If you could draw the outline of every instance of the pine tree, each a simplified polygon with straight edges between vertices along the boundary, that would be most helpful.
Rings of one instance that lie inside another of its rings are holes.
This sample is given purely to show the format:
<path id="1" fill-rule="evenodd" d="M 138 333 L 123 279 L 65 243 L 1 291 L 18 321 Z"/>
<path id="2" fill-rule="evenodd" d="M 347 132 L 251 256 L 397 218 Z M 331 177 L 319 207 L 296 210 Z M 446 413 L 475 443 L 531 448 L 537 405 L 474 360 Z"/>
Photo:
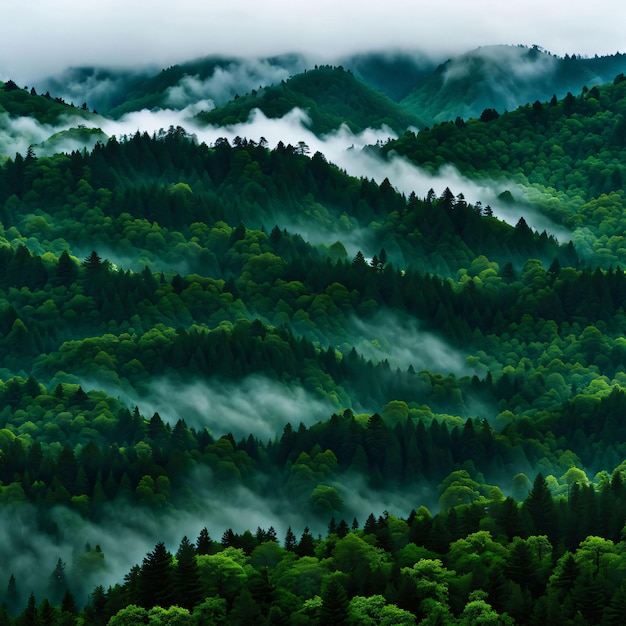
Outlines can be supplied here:
<path id="1" fill-rule="evenodd" d="M 202 528 L 196 541 L 196 553 L 199 555 L 203 555 L 210 554 L 211 547 L 212 543 L 209 533 L 206 527 Z"/>
<path id="2" fill-rule="evenodd" d="M 285 549 L 289 551 L 293 552 L 297 546 L 297 539 L 290 526 L 289 526 L 286 533 L 284 545 Z"/>
<path id="3" fill-rule="evenodd" d="M 320 626 L 341 626 L 349 623 L 349 603 L 346 591 L 340 582 L 335 577 L 331 577 L 326 583 L 321 593 L 322 601 L 319 623 Z"/>
<path id="4" fill-rule="evenodd" d="M 307 556 L 314 556 L 315 552 L 314 540 L 312 535 L 310 532 L 308 527 L 305 527 L 299 542 L 295 550 L 296 554 L 300 557 Z"/>
<path id="5" fill-rule="evenodd" d="M 75 601 L 74 597 L 71 592 L 67 589 L 63 597 L 61 604 L 61 611 L 72 615 L 78 615 L 78 608 Z"/>
<path id="6" fill-rule="evenodd" d="M 66 565 L 59 556 L 55 568 L 49 578 L 48 585 L 48 591 L 52 604 L 59 605 L 68 587 L 67 579 L 65 573 L 65 569 Z"/>
<path id="7" fill-rule="evenodd" d="M 534 526 L 532 534 L 546 534 L 551 541 L 553 542 L 557 528 L 555 506 L 548 484 L 540 472 L 533 483 L 533 488 L 524 502 L 521 508 L 529 514 Z"/>
<path id="8" fill-rule="evenodd" d="M 191 611 L 196 604 L 200 602 L 202 595 L 202 589 L 200 583 L 198 567 L 196 560 L 196 550 L 186 536 L 181 541 L 176 555 L 177 559 L 177 565 L 174 576 L 175 603 Z"/>
<path id="9" fill-rule="evenodd" d="M 157 605 L 167 609 L 171 606 L 173 598 L 173 586 L 172 555 L 166 548 L 163 542 L 158 542 L 155 547 L 143 560 L 139 581 L 139 600 L 142 606 L 147 609 Z"/>
<path id="10" fill-rule="evenodd" d="M 22 626 L 39 626 L 38 621 L 38 617 L 35 597 L 33 593 L 31 592 L 24 612 L 20 615 L 18 619 L 18 623 Z"/>
<path id="11" fill-rule="evenodd" d="M 6 601 L 7 609 L 12 616 L 23 606 L 21 601 L 20 596 L 15 577 L 12 573 L 8 582 L 6 593 Z"/>

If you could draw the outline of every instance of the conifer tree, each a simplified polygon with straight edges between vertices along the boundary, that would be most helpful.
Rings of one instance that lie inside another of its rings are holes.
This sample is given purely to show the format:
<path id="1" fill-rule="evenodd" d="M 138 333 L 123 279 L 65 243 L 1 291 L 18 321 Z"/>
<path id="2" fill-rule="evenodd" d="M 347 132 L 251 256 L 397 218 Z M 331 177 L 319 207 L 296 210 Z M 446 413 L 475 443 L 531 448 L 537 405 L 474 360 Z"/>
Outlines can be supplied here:
<path id="1" fill-rule="evenodd" d="M 185 535 L 184 536 L 176 553 L 177 561 L 177 565 L 174 575 L 175 603 L 191 611 L 196 604 L 200 601 L 202 595 L 202 591 L 199 578 L 198 567 L 196 560 L 196 550 Z"/>
<path id="2" fill-rule="evenodd" d="M 158 542 L 155 547 L 143 560 L 139 580 L 139 598 L 142 606 L 147 609 L 157 605 L 167 609 L 171 606 L 173 598 L 173 586 L 172 555 L 166 548 L 163 542 Z"/>

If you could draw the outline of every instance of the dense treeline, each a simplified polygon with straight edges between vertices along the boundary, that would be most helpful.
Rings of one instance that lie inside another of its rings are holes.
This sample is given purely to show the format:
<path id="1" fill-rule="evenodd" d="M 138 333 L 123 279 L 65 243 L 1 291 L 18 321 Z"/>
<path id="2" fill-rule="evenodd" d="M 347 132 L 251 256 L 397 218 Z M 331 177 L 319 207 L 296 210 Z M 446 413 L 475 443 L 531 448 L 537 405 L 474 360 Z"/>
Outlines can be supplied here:
<path id="1" fill-rule="evenodd" d="M 363 521 L 331 518 L 325 538 L 314 536 L 306 526 L 299 539 L 290 526 L 281 540 L 273 527 L 239 534 L 228 528 L 217 542 L 204 527 L 194 542 L 183 536 L 174 555 L 161 541 L 113 587 L 95 586 L 81 611 L 71 590 L 79 584 L 76 574 L 81 567 L 102 568 L 107 556 L 88 545 L 68 572 L 61 558 L 49 578 L 47 595 L 62 598 L 56 608 L 46 599 L 38 605 L 33 593 L 26 601 L 15 577 L 10 578 L 2 623 L 76 624 L 80 623 L 120 625 L 141 623 L 212 624 L 388 624 L 524 624 L 547 623 L 572 624 L 620 624 L 626 616 L 622 530 L 626 515 L 626 496 L 621 469 L 594 488 L 572 475 L 566 496 L 554 498 L 544 477 L 539 473 L 523 503 L 491 493 L 478 496 L 474 503 L 456 505 L 433 517 L 423 505 L 404 519 L 385 512 L 377 517 L 371 514 Z M 458 490 L 478 486 L 461 470 L 439 485 L 444 495 L 456 484 Z M 14 621 L 9 615 L 24 610 Z M 595 520 L 605 520 L 601 529 Z"/>
<path id="2" fill-rule="evenodd" d="M 577 97 L 569 93 L 560 102 L 555 97 L 549 102 L 535 102 L 501 115 L 493 109 L 486 109 L 479 119 L 444 122 L 417 134 L 410 132 L 382 147 L 383 155 L 393 151 L 432 171 L 451 162 L 467 174 L 513 180 L 521 187 L 521 193 L 554 219 L 572 229 L 574 243 L 587 256 L 606 267 L 624 262 L 621 234 L 626 139 L 624 117 L 626 113 L 626 81 L 621 73 L 611 84 L 586 88 Z"/>
<path id="3" fill-rule="evenodd" d="M 71 115 L 80 118 L 87 119 L 89 115 L 86 103 L 79 108 L 75 107 L 73 103 L 68 104 L 61 98 L 53 98 L 48 91 L 44 94 L 37 94 L 35 87 L 22 89 L 11 80 L 0 82 L 0 115 L 5 113 L 14 118 L 25 117 L 30 117 L 44 124 L 56 124 L 65 116 Z"/>
<path id="4" fill-rule="evenodd" d="M 370 258 L 384 247 L 400 267 L 450 274 L 467 265 L 480 253 L 501 264 L 511 260 L 518 264 L 529 255 L 549 263 L 567 251 L 550 236 L 513 228 L 489 216 L 487 208 L 468 206 L 461 196 L 456 198 L 447 189 L 440 199 L 431 194 L 422 200 L 413 195 L 408 201 L 386 181 L 379 185 L 370 180 L 350 178 L 318 153 L 309 159 L 298 147 L 280 145 L 270 152 L 262 141 L 257 143 L 238 138 L 231 147 L 224 139 L 211 148 L 189 142 L 183 129 L 171 129 L 158 138 L 139 133 L 122 142 L 112 140 L 88 153 L 36 158 L 33 152 L 6 162 L 0 173 L 0 216 L 12 242 L 21 239 L 35 251 L 60 253 L 64 247 L 80 245 L 80 237 L 89 236 L 92 247 L 105 246 L 124 259 L 167 263 L 169 267 L 184 264 L 197 273 L 224 274 L 220 247 L 214 252 L 204 237 L 206 226 L 224 223 L 234 228 L 241 223 L 257 229 L 287 222 L 308 238 L 331 231 L 340 240 L 356 230 L 368 229 L 359 245 Z"/>

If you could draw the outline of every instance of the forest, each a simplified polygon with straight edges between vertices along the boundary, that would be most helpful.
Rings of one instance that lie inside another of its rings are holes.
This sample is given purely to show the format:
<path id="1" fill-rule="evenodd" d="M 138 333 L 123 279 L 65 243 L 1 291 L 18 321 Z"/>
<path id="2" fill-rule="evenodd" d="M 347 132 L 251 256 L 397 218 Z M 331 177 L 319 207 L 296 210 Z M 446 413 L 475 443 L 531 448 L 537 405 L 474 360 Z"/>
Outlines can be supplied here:
<path id="1" fill-rule="evenodd" d="M 626 433 L 623 417 L 626 411 L 626 281 L 622 223 L 626 153 L 626 80 L 620 71 L 610 82 L 504 110 L 488 107 L 479 115 L 426 125 L 400 98 L 377 91 L 362 78 L 366 69 L 321 65 L 197 114 L 189 125 L 105 136 L 101 116 L 89 107 L 8 81 L 0 85 L 0 148 L 22 120 L 48 129 L 54 138 L 0 158 L 0 525 L 3 535 L 0 625 L 247 624 L 308 625 L 623 624 L 626 620 Z M 433 177 L 455 167 L 461 179 L 486 192 L 482 201 L 451 185 L 402 191 L 390 177 L 356 176 L 302 140 L 276 142 L 243 134 L 202 141 L 203 127 L 243 128 L 255 108 L 280 119 L 296 106 L 308 112 L 308 132 L 323 138 L 344 123 L 352 134 L 383 125 L 398 133 L 361 151 L 383 167 L 398 160 Z M 177 66 L 132 87 L 127 103 L 157 100 L 188 74 Z M 81 149 L 50 149 L 69 138 L 86 143 Z M 217 72 L 215 60 L 193 71 Z"/>

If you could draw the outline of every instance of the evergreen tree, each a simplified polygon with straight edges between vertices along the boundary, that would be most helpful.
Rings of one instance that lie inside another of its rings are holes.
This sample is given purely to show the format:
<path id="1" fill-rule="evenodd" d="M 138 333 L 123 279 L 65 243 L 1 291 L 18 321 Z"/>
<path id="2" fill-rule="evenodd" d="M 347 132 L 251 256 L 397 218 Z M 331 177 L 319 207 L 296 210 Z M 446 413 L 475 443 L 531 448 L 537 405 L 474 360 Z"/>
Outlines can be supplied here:
<path id="1" fill-rule="evenodd" d="M 48 592 L 50 601 L 56 605 L 60 604 L 68 588 L 68 584 L 65 572 L 66 565 L 59 556 L 55 567 L 48 580 Z"/>
<path id="2" fill-rule="evenodd" d="M 177 560 L 177 564 L 174 576 L 174 597 L 175 603 L 191 611 L 196 604 L 198 604 L 202 596 L 202 591 L 199 578 L 198 566 L 196 560 L 196 551 L 185 535 L 182 540 L 176 554 Z"/>
<path id="3" fill-rule="evenodd" d="M 210 536 L 206 527 L 203 527 L 200 532 L 196 542 L 196 554 L 201 555 L 210 554 L 212 542 Z"/>
<path id="4" fill-rule="evenodd" d="M 552 542 L 556 535 L 557 527 L 556 510 L 549 487 L 544 477 L 539 473 L 534 481 L 532 489 L 522 505 L 522 509 L 528 513 L 533 524 L 533 530 L 532 534 L 546 534 Z"/>
<path id="5" fill-rule="evenodd" d="M 328 579 L 322 590 L 322 603 L 319 622 L 320 626 L 341 626 L 349 624 L 349 601 L 345 589 L 335 576 Z"/>
<path id="6" fill-rule="evenodd" d="M 284 545 L 285 549 L 292 552 L 296 549 L 297 545 L 297 539 L 290 526 L 289 526 L 286 532 L 285 540 Z"/>
<path id="7" fill-rule="evenodd" d="M 158 542 L 155 547 L 143 560 L 139 580 L 139 598 L 141 606 L 147 609 L 157 605 L 167 609 L 171 606 L 174 596 L 172 562 L 172 555 L 166 548 L 163 542 Z"/>

